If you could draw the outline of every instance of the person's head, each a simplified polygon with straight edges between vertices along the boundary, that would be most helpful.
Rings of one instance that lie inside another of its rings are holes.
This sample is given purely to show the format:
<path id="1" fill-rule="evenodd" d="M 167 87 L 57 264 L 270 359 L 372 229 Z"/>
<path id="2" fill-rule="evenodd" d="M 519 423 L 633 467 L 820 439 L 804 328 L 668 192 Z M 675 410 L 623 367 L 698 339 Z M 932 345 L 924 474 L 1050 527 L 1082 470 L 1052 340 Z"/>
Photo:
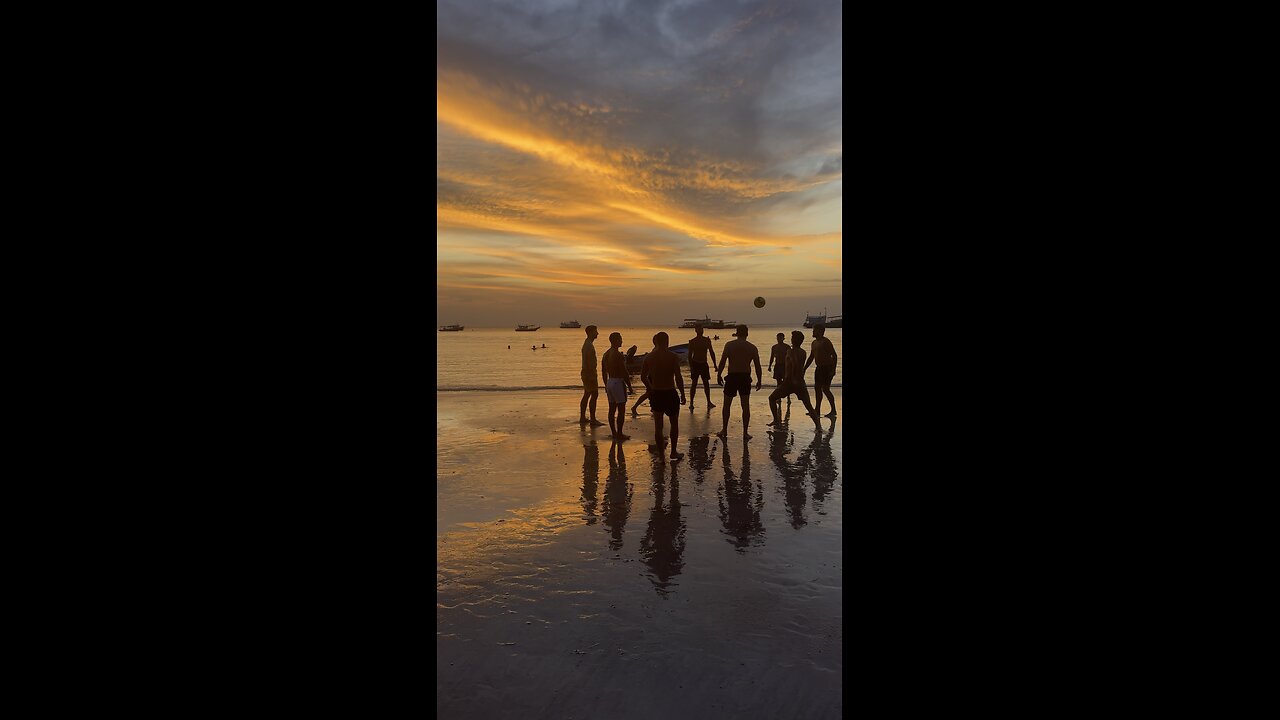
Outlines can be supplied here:
<path id="1" fill-rule="evenodd" d="M 784 333 L 777 333 L 776 337 L 779 343 L 785 343 L 785 337 Z"/>
<path id="2" fill-rule="evenodd" d="M 614 332 L 610 334 L 609 339 L 612 347 L 617 348 L 621 347 L 622 341 L 622 335 L 618 332 Z"/>
<path id="3" fill-rule="evenodd" d="M 793 346 L 798 347 L 803 343 L 804 337 L 802 331 L 797 330 L 793 331 L 791 337 Z"/>
<path id="4" fill-rule="evenodd" d="M 593 325 L 588 325 L 585 329 L 586 336 L 593 341 L 598 336 L 597 326 Z"/>
<path id="5" fill-rule="evenodd" d="M 653 341 L 656 348 L 663 349 L 667 348 L 669 344 L 669 335 L 665 332 L 659 332 L 653 336 Z"/>
<path id="6" fill-rule="evenodd" d="M 696 324 L 694 327 L 696 336 L 700 337 L 703 336 L 704 330 L 703 326 L 700 324 Z"/>
<path id="7" fill-rule="evenodd" d="M 820 323 L 814 325 L 813 330 L 813 336 L 816 338 L 820 338 L 824 336 L 825 332 L 825 325 Z"/>
<path id="8" fill-rule="evenodd" d="M 735 336 L 741 339 L 747 338 L 748 333 L 748 327 L 744 324 L 737 324 L 735 331 Z"/>

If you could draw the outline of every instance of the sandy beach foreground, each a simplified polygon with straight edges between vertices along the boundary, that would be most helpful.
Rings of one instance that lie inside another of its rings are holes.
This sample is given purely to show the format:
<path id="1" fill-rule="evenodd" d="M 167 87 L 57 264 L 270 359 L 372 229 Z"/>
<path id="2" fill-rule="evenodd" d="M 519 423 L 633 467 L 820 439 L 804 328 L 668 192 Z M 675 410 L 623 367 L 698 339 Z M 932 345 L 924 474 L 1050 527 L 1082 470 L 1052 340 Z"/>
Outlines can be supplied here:
<path id="1" fill-rule="evenodd" d="M 795 402 L 786 429 L 772 433 L 764 392 L 752 393 L 752 438 L 744 442 L 737 406 L 725 441 L 712 434 L 720 429 L 720 407 L 708 411 L 700 390 L 695 411 L 682 409 L 679 448 L 686 456 L 676 464 L 651 452 L 653 416 L 627 417 L 628 442 L 612 444 L 607 427 L 583 428 L 576 423 L 579 392 L 542 391 L 521 393 L 437 393 L 437 715 L 442 718 L 837 718 L 842 712 L 841 421 L 824 418 L 819 429 Z M 607 404 L 602 392 L 596 416 L 605 421 Z M 833 390 L 843 413 L 842 392 Z"/>

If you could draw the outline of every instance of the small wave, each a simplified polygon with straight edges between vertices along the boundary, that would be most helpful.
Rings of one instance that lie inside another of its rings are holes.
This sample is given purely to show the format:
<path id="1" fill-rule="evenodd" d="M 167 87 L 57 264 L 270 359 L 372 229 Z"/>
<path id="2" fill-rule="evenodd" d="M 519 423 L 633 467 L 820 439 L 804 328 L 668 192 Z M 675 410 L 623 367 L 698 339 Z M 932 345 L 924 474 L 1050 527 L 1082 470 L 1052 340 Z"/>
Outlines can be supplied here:
<path id="1" fill-rule="evenodd" d="M 445 386 L 436 388 L 437 392 L 501 392 L 524 391 L 557 390 L 583 390 L 583 385 L 546 386 Z M 773 385 L 765 384 L 759 392 L 764 392 L 771 389 Z M 643 392 L 642 386 L 637 383 L 636 388 L 637 396 Z M 831 389 L 842 388 L 842 384 L 831 384 Z M 712 385 L 713 392 L 723 388 Z M 686 392 L 690 389 L 686 382 Z M 811 383 L 807 388 L 815 388 Z"/>

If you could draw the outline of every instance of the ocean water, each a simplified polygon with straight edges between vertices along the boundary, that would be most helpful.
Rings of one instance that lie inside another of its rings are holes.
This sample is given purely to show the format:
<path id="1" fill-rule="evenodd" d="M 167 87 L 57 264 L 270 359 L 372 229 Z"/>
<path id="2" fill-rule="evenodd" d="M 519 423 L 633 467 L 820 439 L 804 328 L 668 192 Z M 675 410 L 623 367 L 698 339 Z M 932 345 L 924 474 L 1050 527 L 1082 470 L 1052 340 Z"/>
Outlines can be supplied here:
<path id="1" fill-rule="evenodd" d="M 559 329 L 558 324 L 531 332 L 517 332 L 510 328 L 467 328 L 460 332 L 436 332 L 437 391 L 480 390 L 580 389 L 581 347 L 586 337 L 584 329 Z M 674 347 L 696 336 L 694 330 L 667 326 L 601 327 L 594 343 L 598 362 L 610 345 L 607 335 L 616 331 L 623 335 L 622 352 L 635 345 L 637 355 L 651 351 L 653 334 L 667 332 Z M 759 348 L 764 386 L 775 385 L 768 367 L 770 349 L 777 341 L 775 334 L 782 332 L 789 338 L 791 331 L 799 330 L 805 333 L 804 350 L 809 354 L 812 341 L 812 330 L 796 326 L 750 326 L 748 340 Z M 842 345 L 843 329 L 828 329 L 825 336 L 831 340 L 839 358 L 832 386 L 841 387 L 845 359 Z M 726 343 L 733 339 L 733 328 L 703 331 L 710 338 L 718 360 Z M 811 365 L 805 376 L 807 383 L 812 387 L 815 368 Z M 711 377 L 714 394 L 715 372 L 713 367 Z M 686 365 L 685 381 L 688 388 L 689 378 Z"/>

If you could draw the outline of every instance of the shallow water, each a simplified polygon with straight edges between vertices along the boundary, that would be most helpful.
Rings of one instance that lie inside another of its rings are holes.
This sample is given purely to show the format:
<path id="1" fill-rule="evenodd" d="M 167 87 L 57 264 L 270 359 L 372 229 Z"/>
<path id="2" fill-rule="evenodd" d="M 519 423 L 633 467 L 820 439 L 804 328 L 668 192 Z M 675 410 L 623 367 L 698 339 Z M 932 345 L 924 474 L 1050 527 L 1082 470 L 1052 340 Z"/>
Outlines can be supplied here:
<path id="1" fill-rule="evenodd" d="M 839 717 L 841 702 L 842 579 L 840 538 L 842 530 L 841 422 L 824 418 L 819 430 L 795 402 L 786 429 L 770 433 L 763 393 L 752 393 L 752 438 L 744 443 L 738 405 L 734 406 L 727 441 L 712 434 L 720 429 L 720 407 L 707 412 L 700 390 L 696 410 L 681 412 L 679 449 L 686 457 L 675 464 L 649 451 L 654 426 L 651 414 L 627 419 L 628 442 L 612 444 L 606 428 L 586 429 L 575 422 L 579 393 L 548 391 L 504 394 L 485 392 L 483 401 L 455 392 L 438 393 L 437 638 L 437 713 L 442 717 Z"/>
<path id="2" fill-rule="evenodd" d="M 580 388 L 581 348 L 585 338 L 585 330 L 544 327 L 534 332 L 516 332 L 511 328 L 468 328 L 460 332 L 436 332 L 437 390 L 475 389 L 479 390 Z M 623 353 L 632 345 L 637 346 L 637 355 L 653 349 L 652 336 L 660 331 L 668 333 L 671 345 L 683 344 L 695 336 L 694 330 L 664 326 L 636 327 L 602 327 L 594 344 L 598 361 L 610 347 L 608 335 L 615 331 L 623 333 Z M 760 349 L 762 371 L 766 384 L 771 384 L 771 375 L 767 369 L 771 347 L 776 343 L 776 332 L 783 332 L 789 338 L 791 330 L 799 330 L 805 333 L 804 349 L 808 354 L 812 341 L 812 330 L 797 326 L 750 326 L 748 339 Z M 843 329 L 831 329 L 826 332 L 839 357 L 833 386 L 842 386 L 843 345 Z M 721 336 L 712 343 L 718 360 L 721 356 L 723 347 L 732 337 L 733 329 L 704 331 L 706 337 Z M 812 385 L 815 370 L 811 366 L 805 376 Z M 716 375 L 712 369 L 711 380 L 714 385 Z M 690 381 L 686 367 L 684 380 Z"/>

